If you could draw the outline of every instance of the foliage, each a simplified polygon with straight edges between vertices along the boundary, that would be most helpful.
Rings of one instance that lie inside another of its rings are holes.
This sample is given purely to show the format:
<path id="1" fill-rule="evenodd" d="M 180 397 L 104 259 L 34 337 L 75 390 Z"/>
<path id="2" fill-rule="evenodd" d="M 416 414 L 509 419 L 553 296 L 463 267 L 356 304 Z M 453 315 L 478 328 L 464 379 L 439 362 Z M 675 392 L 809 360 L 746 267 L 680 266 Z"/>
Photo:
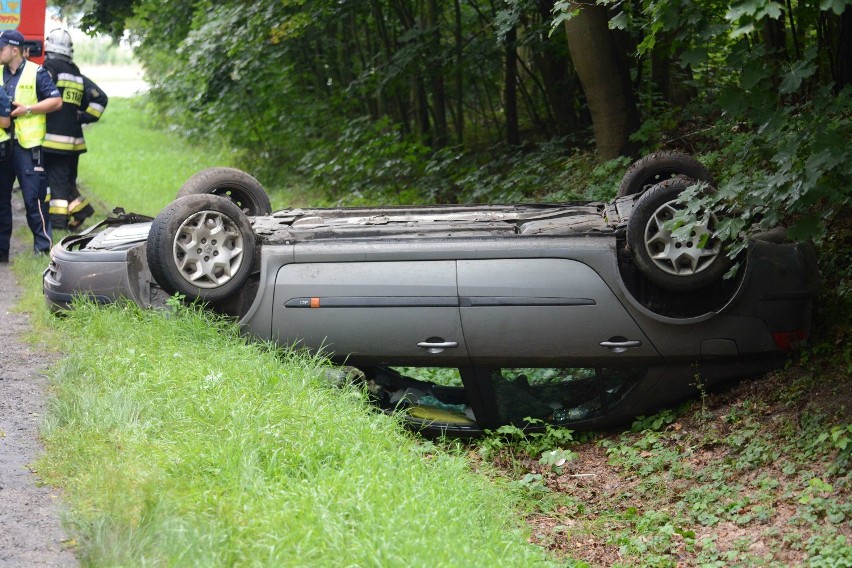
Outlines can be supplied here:
<path id="1" fill-rule="evenodd" d="M 404 193 L 421 178 L 427 149 L 416 142 L 403 142 L 388 119 L 374 122 L 361 118 L 348 123 L 340 134 L 335 147 L 321 146 L 304 154 L 300 162 L 298 171 L 315 184 L 324 187 L 327 196 L 335 201 L 346 200 L 351 203 L 365 198 L 371 201 L 386 200 L 395 194 L 399 203 L 405 202 Z"/>
<path id="2" fill-rule="evenodd" d="M 582 92 L 572 69 L 560 23 L 575 12 L 575 3 L 508 0 L 486 10 L 474 3 L 407 0 L 400 2 L 275 1 L 235 2 L 127 0 L 123 3 L 58 1 L 67 10 L 86 8 L 90 29 L 114 30 L 127 25 L 140 46 L 137 53 L 148 69 L 157 111 L 174 130 L 190 137 L 223 140 L 239 153 L 241 165 L 278 185 L 295 173 L 306 178 L 325 202 L 354 203 L 367 200 L 391 203 L 505 201 L 611 196 L 614 186 L 596 187 L 587 169 L 570 171 L 589 144 L 589 121 Z M 732 214 L 719 228 L 720 235 L 740 237 L 754 228 L 789 222 L 794 238 L 824 238 L 827 225 L 849 201 L 850 153 L 849 62 L 840 55 L 851 36 L 848 0 L 782 3 L 771 0 L 605 2 L 614 34 L 619 33 L 645 122 L 633 139 L 648 151 L 667 144 L 710 155 L 722 186 L 709 204 Z M 506 147 L 506 130 L 516 126 L 527 144 Z M 518 125 L 509 125 L 509 93 L 517 93 Z M 518 71 L 512 91 L 503 83 L 507 65 L 514 61 Z M 612 170 L 630 160 L 625 158 L 604 166 Z"/>
<path id="3" fill-rule="evenodd" d="M 571 451 L 563 448 L 573 442 L 573 431 L 555 426 L 538 419 L 529 418 L 525 418 L 527 427 L 523 428 L 512 425 L 504 425 L 493 431 L 486 432 L 486 437 L 479 445 L 479 454 L 487 459 L 492 459 L 501 454 L 507 457 L 510 462 L 515 462 L 517 454 L 528 456 L 538 456 L 541 464 L 553 467 L 556 471 L 575 457 Z"/>
<path id="4" fill-rule="evenodd" d="M 479 444 L 480 454 L 495 462 L 525 498 L 537 540 L 558 555 L 589 560 L 595 565 L 666 566 L 682 563 L 709 566 L 745 565 L 756 566 L 793 565 L 840 566 L 849 558 L 849 449 L 852 445 L 848 420 L 848 385 L 831 377 L 836 367 L 823 368 L 820 376 L 801 376 L 803 369 L 794 369 L 741 385 L 732 392 L 711 393 L 708 401 L 637 420 L 629 431 L 602 433 L 591 442 L 571 441 L 570 458 L 562 462 L 561 450 L 544 452 L 542 459 L 536 459 L 541 446 L 531 444 L 520 432 L 507 429 L 499 439 L 491 435 Z"/>
<path id="5" fill-rule="evenodd" d="M 117 44 L 109 38 L 101 37 L 91 38 L 74 39 L 74 62 L 84 69 L 92 65 L 131 65 L 136 63 L 132 51 L 128 46 Z"/>

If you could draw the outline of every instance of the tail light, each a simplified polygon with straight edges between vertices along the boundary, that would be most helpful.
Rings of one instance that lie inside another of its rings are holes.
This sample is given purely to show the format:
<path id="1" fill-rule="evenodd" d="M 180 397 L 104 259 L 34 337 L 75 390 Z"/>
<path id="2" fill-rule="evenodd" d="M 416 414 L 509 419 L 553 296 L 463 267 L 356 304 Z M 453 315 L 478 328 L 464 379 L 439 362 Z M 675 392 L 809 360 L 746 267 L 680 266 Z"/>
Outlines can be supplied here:
<path id="1" fill-rule="evenodd" d="M 784 332 L 773 332 L 773 338 L 777 346 L 782 350 L 788 352 L 798 348 L 807 338 L 808 334 L 806 330 L 800 329 Z"/>

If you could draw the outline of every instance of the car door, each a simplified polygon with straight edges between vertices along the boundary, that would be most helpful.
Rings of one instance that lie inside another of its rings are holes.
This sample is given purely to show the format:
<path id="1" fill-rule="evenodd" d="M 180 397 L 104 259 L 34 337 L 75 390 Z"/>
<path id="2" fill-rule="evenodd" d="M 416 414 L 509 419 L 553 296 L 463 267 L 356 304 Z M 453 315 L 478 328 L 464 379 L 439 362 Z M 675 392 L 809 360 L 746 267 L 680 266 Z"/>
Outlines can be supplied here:
<path id="1" fill-rule="evenodd" d="M 273 332 L 283 344 L 295 343 L 333 355 L 339 360 L 345 359 L 351 363 L 397 363 L 439 366 L 467 365 L 468 357 L 461 328 L 456 282 L 456 262 L 451 260 L 429 261 L 321 262 L 286 264 L 279 269 L 275 280 Z"/>
<path id="2" fill-rule="evenodd" d="M 621 363 L 649 364 L 660 357 L 658 352 L 599 275 L 587 265 L 578 261 L 564 258 L 519 258 L 508 259 L 459 260 L 457 266 L 461 320 L 467 347 L 473 365 L 553 367 L 562 366 L 608 366 Z"/>

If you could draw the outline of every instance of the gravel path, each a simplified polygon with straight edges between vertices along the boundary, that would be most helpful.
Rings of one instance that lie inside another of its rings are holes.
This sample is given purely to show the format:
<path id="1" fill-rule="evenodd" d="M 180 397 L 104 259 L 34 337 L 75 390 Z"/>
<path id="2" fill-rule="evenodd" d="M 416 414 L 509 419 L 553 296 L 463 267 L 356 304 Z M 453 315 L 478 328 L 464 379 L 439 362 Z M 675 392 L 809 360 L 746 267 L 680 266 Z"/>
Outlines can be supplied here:
<path id="1" fill-rule="evenodd" d="M 51 488 L 39 485 L 39 477 L 30 469 L 32 463 L 43 450 L 39 436 L 39 425 L 45 409 L 45 400 L 48 383 L 44 375 L 45 369 L 55 360 L 55 356 L 47 356 L 36 347 L 23 342 L 21 338 L 29 329 L 28 315 L 13 311 L 21 294 L 9 264 L 0 264 L 0 373 L 0 567 L 74 567 L 79 565 L 75 557 L 63 543 L 67 538 L 61 526 L 59 494 Z M 30 254 L 31 239 L 22 240 L 13 237 L 11 255 Z M 19 194 L 14 194 L 15 227 L 25 223 Z"/>

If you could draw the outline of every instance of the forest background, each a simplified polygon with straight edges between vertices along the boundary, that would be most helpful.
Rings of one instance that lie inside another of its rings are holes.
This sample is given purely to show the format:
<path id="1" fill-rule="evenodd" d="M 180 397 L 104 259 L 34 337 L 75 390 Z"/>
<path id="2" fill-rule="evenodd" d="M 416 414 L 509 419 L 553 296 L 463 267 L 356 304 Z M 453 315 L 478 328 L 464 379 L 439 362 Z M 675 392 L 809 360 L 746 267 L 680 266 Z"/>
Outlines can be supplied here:
<path id="1" fill-rule="evenodd" d="M 267 184 L 296 183 L 306 186 L 313 202 L 348 204 L 367 202 L 406 203 L 602 199 L 613 195 L 612 176 L 640 154 L 661 149 L 681 149 L 698 155 L 718 179 L 717 201 L 737 215 L 719 230 L 736 236 L 753 225 L 790 221 L 795 237 L 823 239 L 852 194 L 852 126 L 852 0 L 654 0 L 578 2 L 545 0 L 227 0 L 53 0 L 64 15 L 79 17 L 82 29 L 130 38 L 151 86 L 152 115 L 170 126 L 175 135 L 222 142 L 240 155 L 237 161 Z"/>

